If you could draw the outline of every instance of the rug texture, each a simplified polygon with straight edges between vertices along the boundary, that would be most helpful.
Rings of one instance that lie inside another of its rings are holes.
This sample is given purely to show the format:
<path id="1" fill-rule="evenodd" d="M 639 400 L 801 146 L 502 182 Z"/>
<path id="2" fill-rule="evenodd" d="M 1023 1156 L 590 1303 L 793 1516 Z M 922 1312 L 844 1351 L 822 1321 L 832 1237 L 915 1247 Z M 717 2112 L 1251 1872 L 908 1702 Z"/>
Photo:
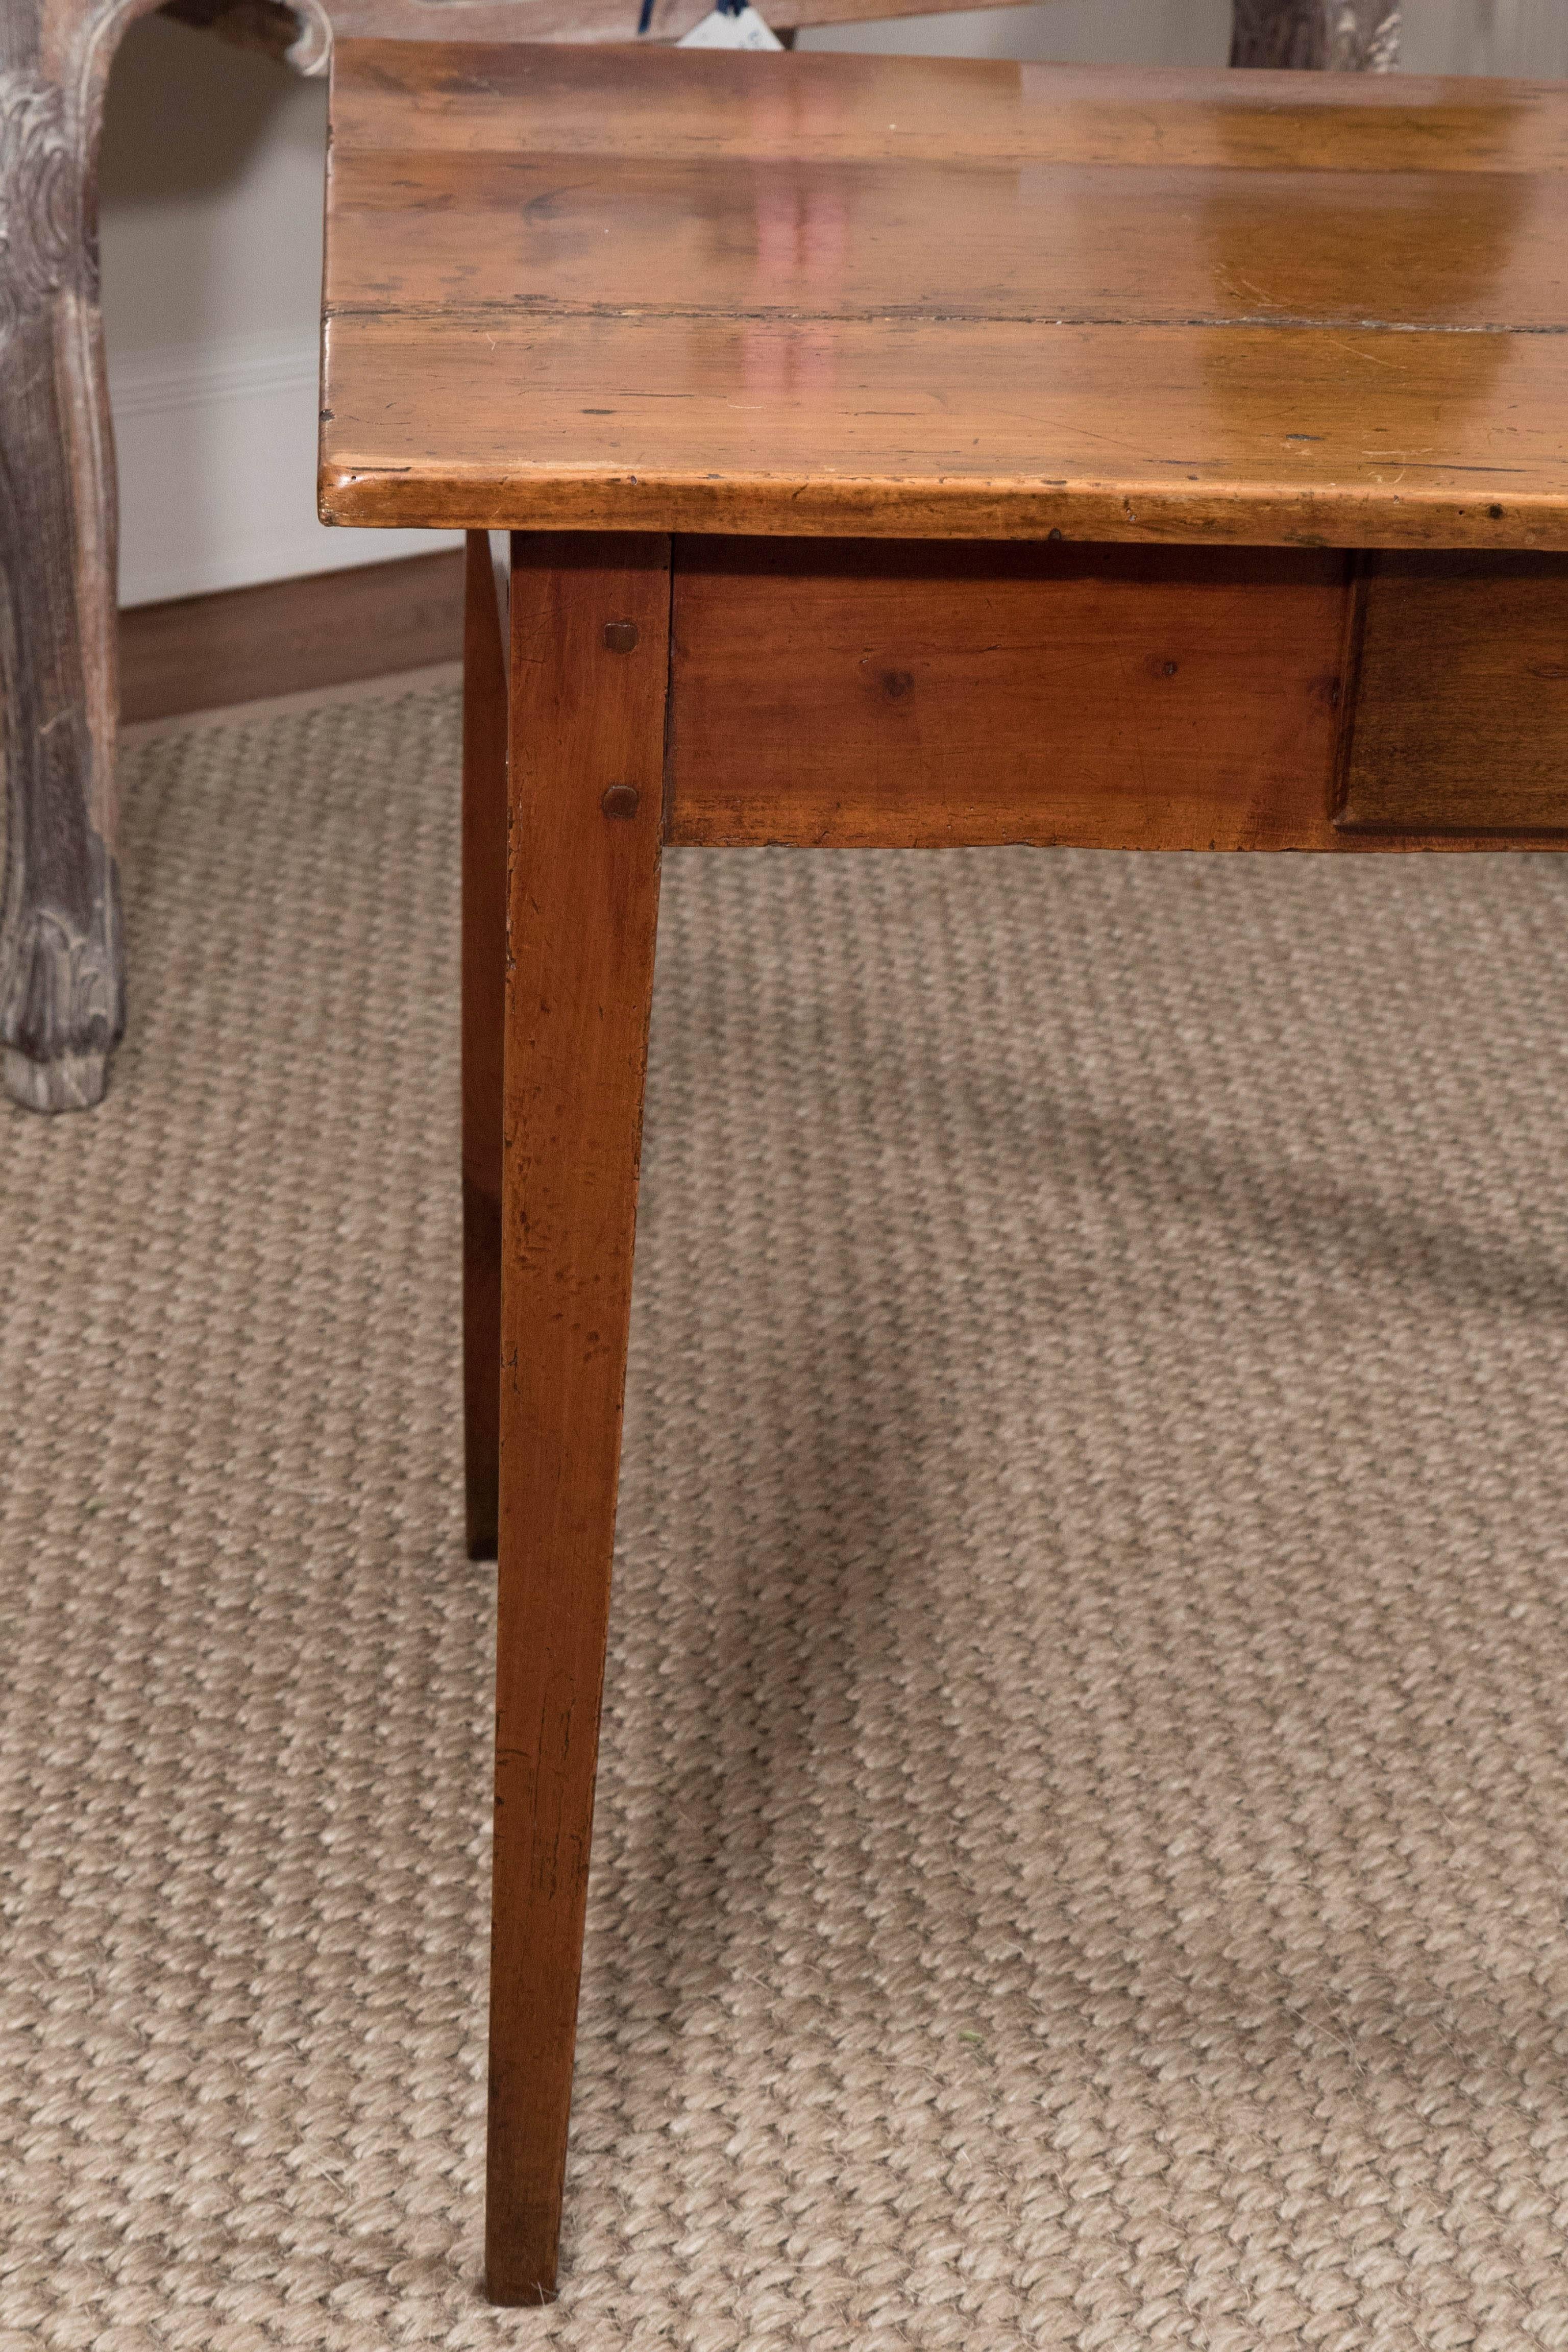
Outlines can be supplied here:
<path id="1" fill-rule="evenodd" d="M 479 2296 L 491 1580 L 461 1549 L 456 1013 L 457 704 L 449 689 L 175 726 L 128 751 L 125 850 L 133 1018 L 109 1102 L 89 1117 L 0 1116 L 4 1864 L 0 2341 L 5 2352 L 387 2352 L 396 2347 L 1126 2352 L 1540 2352 L 1568 2345 L 1568 865 L 1537 857 L 1215 860 L 1033 853 L 671 855 L 666 865 L 620 1537 L 559 2304 L 497 2314 Z"/>

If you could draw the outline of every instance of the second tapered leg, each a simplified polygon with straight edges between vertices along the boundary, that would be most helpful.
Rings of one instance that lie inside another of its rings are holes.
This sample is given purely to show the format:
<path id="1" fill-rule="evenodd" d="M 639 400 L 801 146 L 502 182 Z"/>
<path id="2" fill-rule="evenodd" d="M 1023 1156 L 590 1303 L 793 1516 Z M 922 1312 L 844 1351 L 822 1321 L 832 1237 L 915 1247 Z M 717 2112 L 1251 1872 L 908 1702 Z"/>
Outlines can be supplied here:
<path id="1" fill-rule="evenodd" d="M 502 1152 L 502 1054 L 505 970 L 508 688 L 503 581 L 498 583 L 486 531 L 468 534 L 464 629 L 461 964 L 462 1165 L 464 1403 L 467 1541 L 470 1559 L 493 1559 L 497 1553 L 500 1320 L 500 1202 Z"/>

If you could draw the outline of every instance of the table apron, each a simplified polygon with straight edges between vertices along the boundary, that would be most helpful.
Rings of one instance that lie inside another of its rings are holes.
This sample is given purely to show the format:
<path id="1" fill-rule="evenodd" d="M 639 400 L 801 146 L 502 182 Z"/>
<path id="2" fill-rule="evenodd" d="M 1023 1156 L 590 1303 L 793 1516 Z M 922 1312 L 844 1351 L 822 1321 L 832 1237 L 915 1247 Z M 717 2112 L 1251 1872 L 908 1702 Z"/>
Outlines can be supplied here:
<path id="1" fill-rule="evenodd" d="M 1568 558 L 1556 555 L 1360 555 L 1320 550 L 683 537 L 674 541 L 665 836 L 672 845 L 893 846 L 1038 845 L 1184 850 L 1568 846 Z"/>

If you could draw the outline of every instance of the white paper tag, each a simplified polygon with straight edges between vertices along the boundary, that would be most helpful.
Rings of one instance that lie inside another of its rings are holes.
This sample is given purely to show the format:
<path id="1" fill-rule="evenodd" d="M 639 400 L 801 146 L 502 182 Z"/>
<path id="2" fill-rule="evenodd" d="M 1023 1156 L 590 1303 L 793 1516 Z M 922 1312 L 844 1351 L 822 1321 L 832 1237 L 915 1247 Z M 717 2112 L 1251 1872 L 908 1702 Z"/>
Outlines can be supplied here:
<path id="1" fill-rule="evenodd" d="M 736 15 L 715 9 L 700 20 L 676 46 L 683 47 L 734 48 L 759 51 L 778 51 L 784 47 L 754 6 L 747 5 Z"/>

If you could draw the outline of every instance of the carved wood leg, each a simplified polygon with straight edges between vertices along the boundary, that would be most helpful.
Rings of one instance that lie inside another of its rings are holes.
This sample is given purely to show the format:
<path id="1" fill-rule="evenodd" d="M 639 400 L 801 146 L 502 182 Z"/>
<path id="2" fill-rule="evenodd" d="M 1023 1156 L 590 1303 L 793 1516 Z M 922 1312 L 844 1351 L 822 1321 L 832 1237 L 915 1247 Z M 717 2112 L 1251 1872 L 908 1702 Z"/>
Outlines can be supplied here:
<path id="1" fill-rule="evenodd" d="M 501 1443 L 487 2233 L 487 2291 L 504 2305 L 544 2302 L 554 2293 L 615 1528 L 644 1082 L 658 882 L 670 586 L 668 539 L 563 536 L 519 540 L 512 577 L 512 658 L 503 1202 Z"/>
<path id="2" fill-rule="evenodd" d="M 1230 62 L 1233 67 L 1390 71 L 1397 65 L 1401 18 L 1400 0 L 1234 0 L 1233 35 Z"/>
<path id="3" fill-rule="evenodd" d="M 113 457 L 98 296 L 97 167 L 104 86 L 119 35 L 156 0 L 0 0 L 0 691 L 8 817 L 0 915 L 0 1081 L 16 1102 L 45 1111 L 89 1107 L 101 1097 L 124 1016 L 124 971 L 115 837 L 117 524 Z M 324 69 L 330 38 L 321 0 L 191 0 L 200 21 L 281 56 L 304 74 Z"/>
<path id="4" fill-rule="evenodd" d="M 40 1111 L 87 1107 L 100 1098 L 123 1020 L 123 963 L 114 841 L 115 614 L 114 485 L 96 286 L 96 240 L 89 188 L 96 161 L 97 120 L 38 69 L 38 25 L 16 20 L 7 6 L 0 37 L 0 659 L 9 810 L 5 884 L 0 908 L 0 1035 L 5 1092 Z"/>

